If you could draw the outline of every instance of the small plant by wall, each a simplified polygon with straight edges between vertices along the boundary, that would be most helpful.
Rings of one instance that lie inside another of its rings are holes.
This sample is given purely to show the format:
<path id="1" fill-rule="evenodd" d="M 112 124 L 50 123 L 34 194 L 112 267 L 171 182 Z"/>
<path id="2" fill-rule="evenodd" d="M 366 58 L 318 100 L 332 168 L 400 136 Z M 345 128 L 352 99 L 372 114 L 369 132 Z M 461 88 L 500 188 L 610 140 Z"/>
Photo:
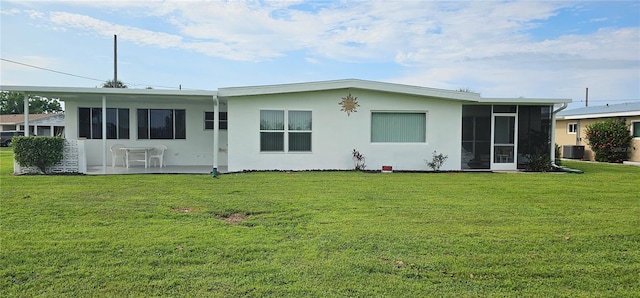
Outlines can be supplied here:
<path id="1" fill-rule="evenodd" d="M 357 150 L 358 149 L 353 149 L 352 153 L 352 157 L 354 162 L 354 166 L 355 170 L 364 171 L 366 167 L 364 155 Z"/>
<path id="2" fill-rule="evenodd" d="M 595 160 L 602 162 L 621 163 L 627 159 L 632 138 L 628 127 L 624 121 L 620 119 L 610 119 L 603 121 L 594 123 L 586 127 L 586 136 L 591 149 L 595 154 Z"/>
<path id="3" fill-rule="evenodd" d="M 526 157 L 528 160 L 525 166 L 525 171 L 538 172 L 546 172 L 552 170 L 552 165 L 549 154 L 527 154 Z"/>
<path id="4" fill-rule="evenodd" d="M 560 166 L 562 164 L 561 155 L 561 146 L 556 143 L 555 146 L 555 157 L 554 164 Z"/>
<path id="5" fill-rule="evenodd" d="M 442 153 L 438 154 L 437 151 L 433 151 L 432 156 L 432 160 L 430 161 L 427 160 L 426 163 L 433 171 L 440 171 L 440 169 L 448 157 L 447 155 L 443 155 Z"/>
<path id="6" fill-rule="evenodd" d="M 48 173 L 49 168 L 61 161 L 63 159 L 64 139 L 59 137 L 52 137 L 30 136 L 28 137 L 18 136 L 13 138 L 13 142 L 14 158 L 19 165 L 23 167 L 36 167 L 44 174 Z"/>

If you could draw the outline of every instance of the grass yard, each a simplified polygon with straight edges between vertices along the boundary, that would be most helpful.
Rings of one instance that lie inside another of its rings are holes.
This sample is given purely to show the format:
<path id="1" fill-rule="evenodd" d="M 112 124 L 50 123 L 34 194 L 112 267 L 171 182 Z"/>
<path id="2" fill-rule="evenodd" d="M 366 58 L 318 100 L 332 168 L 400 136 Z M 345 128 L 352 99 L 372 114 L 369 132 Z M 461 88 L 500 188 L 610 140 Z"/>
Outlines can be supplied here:
<path id="1" fill-rule="evenodd" d="M 597 297 L 637 297 L 640 289 L 640 167 L 566 162 L 571 167 L 583 170 L 586 174 L 523 173 L 368 174 L 357 172 L 318 172 L 229 174 L 215 178 L 205 175 L 43 176 L 12 176 L 12 151 L 0 150 L 0 226 L 1 230 L 0 297 L 26 296 L 187 296 L 218 297 L 240 296 L 311 297 L 417 297 L 434 296 L 477 297 L 481 296 L 522 297 L 570 296 Z"/>

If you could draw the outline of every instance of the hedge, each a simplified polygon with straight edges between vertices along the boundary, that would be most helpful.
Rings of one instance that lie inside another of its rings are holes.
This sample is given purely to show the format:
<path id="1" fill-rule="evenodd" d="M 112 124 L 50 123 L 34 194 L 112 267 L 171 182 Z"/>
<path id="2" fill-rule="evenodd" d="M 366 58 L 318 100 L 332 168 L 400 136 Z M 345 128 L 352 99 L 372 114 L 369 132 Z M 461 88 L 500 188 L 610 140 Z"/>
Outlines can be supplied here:
<path id="1" fill-rule="evenodd" d="M 37 167 L 42 173 L 47 174 L 50 167 L 51 167 L 59 162 L 63 159 L 64 139 L 59 137 L 53 137 L 31 136 L 27 137 L 21 136 L 15 136 L 12 141 L 15 161 L 22 167 Z"/>

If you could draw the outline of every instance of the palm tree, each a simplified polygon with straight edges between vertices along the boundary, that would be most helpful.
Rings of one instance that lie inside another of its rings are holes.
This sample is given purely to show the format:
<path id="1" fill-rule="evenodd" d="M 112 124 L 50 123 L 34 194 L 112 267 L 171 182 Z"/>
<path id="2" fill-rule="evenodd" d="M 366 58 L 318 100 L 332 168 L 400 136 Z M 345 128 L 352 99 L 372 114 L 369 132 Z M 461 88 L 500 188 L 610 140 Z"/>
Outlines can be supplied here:
<path id="1" fill-rule="evenodd" d="M 127 88 L 129 87 L 122 82 L 123 81 L 118 80 L 116 81 L 112 80 L 108 80 L 103 84 L 102 88 Z"/>

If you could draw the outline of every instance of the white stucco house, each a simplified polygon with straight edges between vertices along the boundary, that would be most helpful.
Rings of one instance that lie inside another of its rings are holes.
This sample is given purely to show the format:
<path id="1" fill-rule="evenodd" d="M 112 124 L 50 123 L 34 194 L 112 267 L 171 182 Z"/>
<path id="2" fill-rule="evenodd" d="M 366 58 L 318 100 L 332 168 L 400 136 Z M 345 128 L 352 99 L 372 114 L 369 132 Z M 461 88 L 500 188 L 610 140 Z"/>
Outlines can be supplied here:
<path id="1" fill-rule="evenodd" d="M 523 98 L 483 98 L 479 94 L 363 80 L 348 79 L 342 80 L 275 85 L 223 88 L 213 91 L 83 88 L 20 86 L 2 86 L 2 90 L 24 92 L 28 94 L 60 98 L 65 104 L 66 139 L 81 140 L 84 147 L 84 157 L 88 166 L 111 166 L 109 145 L 118 143 L 133 147 L 163 144 L 169 148 L 165 157 L 167 166 L 208 166 L 216 171 L 235 172 L 247 170 L 343 170 L 354 169 L 351 152 L 356 149 L 365 156 L 367 169 L 380 170 L 382 166 L 392 166 L 393 170 L 428 171 L 425 160 L 430 160 L 434 151 L 449 156 L 441 170 L 515 170 L 524 166 L 528 154 L 548 153 L 553 161 L 555 113 L 567 106 L 571 99 Z"/>

